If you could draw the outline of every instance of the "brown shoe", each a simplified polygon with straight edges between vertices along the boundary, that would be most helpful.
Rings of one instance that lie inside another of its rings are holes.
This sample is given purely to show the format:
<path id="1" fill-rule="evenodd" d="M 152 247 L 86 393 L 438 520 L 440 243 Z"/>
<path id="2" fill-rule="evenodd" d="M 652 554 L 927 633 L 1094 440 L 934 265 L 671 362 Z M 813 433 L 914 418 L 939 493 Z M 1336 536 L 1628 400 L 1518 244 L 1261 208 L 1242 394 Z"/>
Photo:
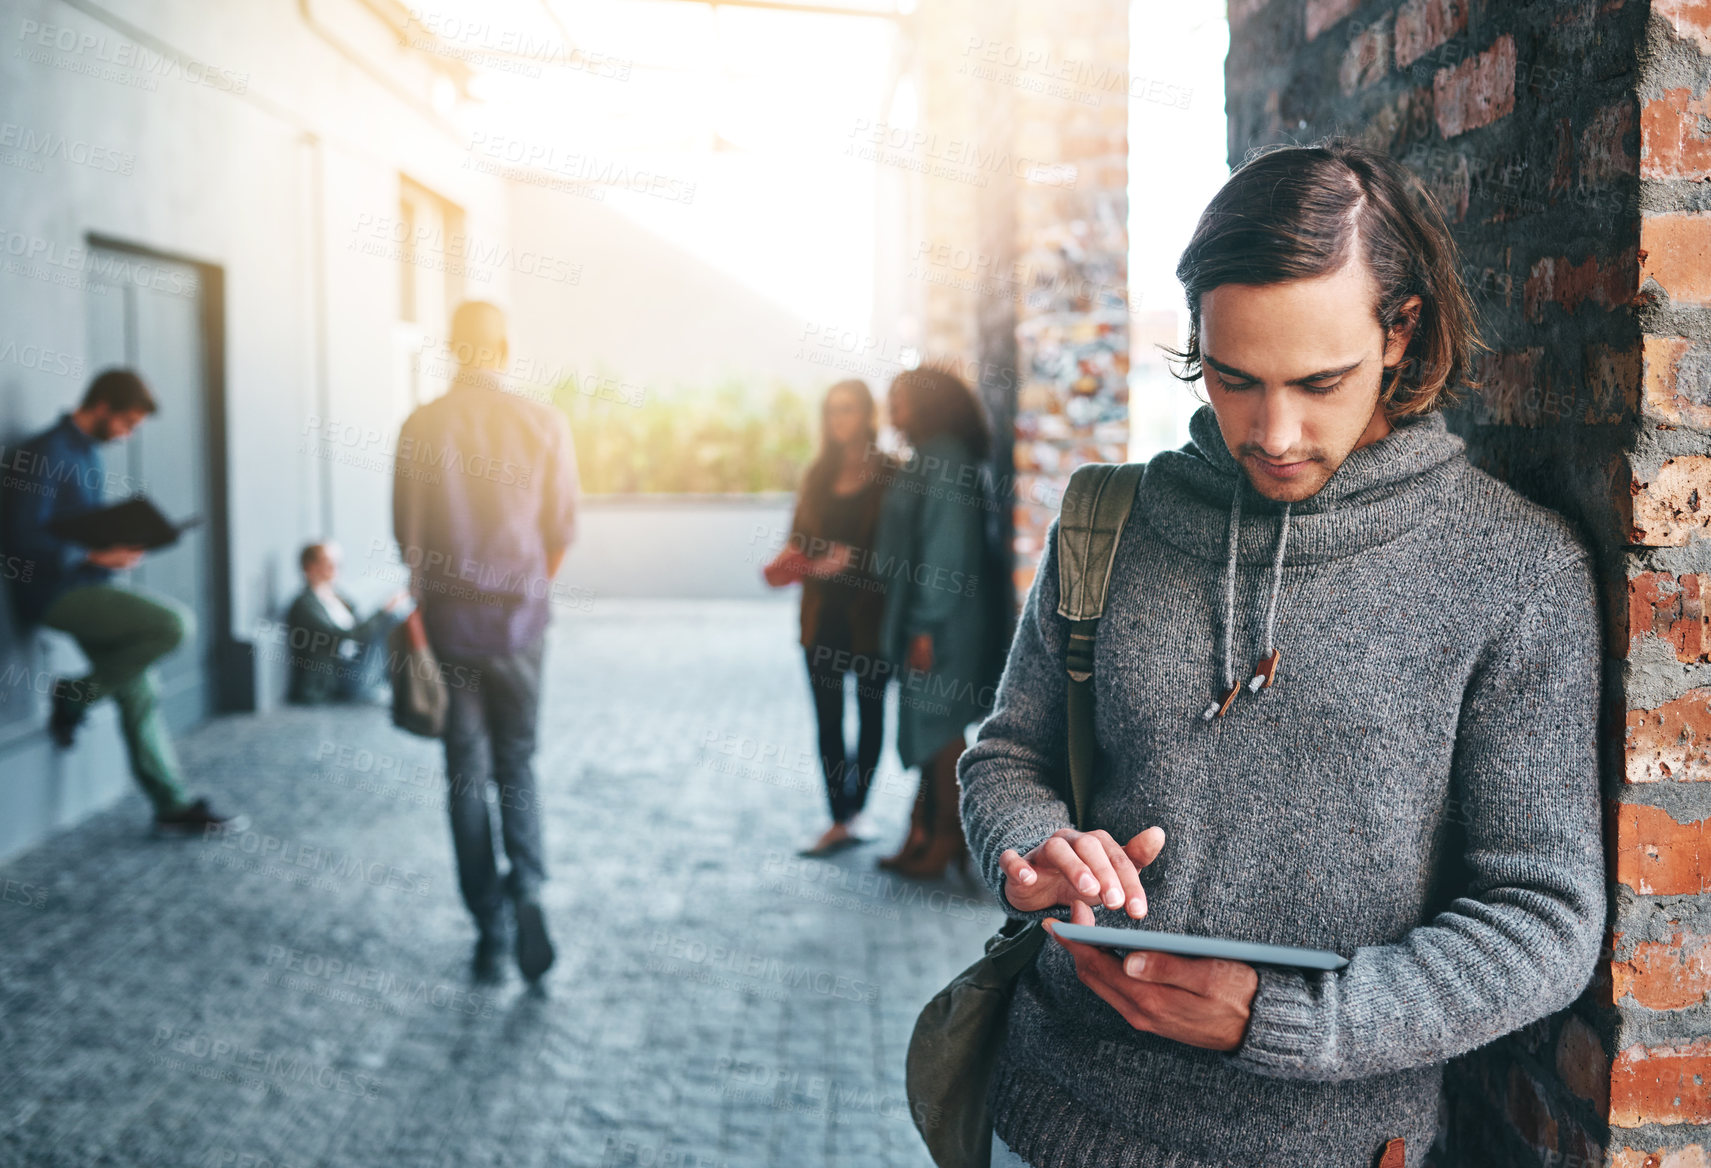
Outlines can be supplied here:
<path id="1" fill-rule="evenodd" d="M 929 846 L 908 859 L 897 864 L 894 869 L 898 874 L 911 879 L 934 880 L 944 877 L 953 861 L 966 876 L 968 869 L 968 848 L 959 826 L 953 834 L 933 837 Z"/>
<path id="2" fill-rule="evenodd" d="M 932 836 L 923 828 L 912 827 L 904 843 L 897 853 L 876 859 L 877 866 L 883 869 L 894 870 L 907 863 L 913 862 L 931 846 Z"/>
<path id="3" fill-rule="evenodd" d="M 923 788 L 930 782 L 932 808 L 927 845 L 899 861 L 892 869 L 904 876 L 917 879 L 939 879 L 953 861 L 966 866 L 967 847 L 959 808 L 956 762 L 962 751 L 962 742 L 956 741 L 938 754 L 923 769 L 922 778 Z M 924 807 L 926 800 L 918 800 L 918 804 Z"/>
<path id="4" fill-rule="evenodd" d="M 798 850 L 797 855 L 806 858 L 825 858 L 851 847 L 859 846 L 867 841 L 850 830 L 846 824 L 833 824 L 814 844 Z"/>
<path id="5" fill-rule="evenodd" d="M 912 805 L 909 831 L 903 844 L 895 854 L 879 858 L 876 862 L 878 867 L 889 870 L 896 869 L 899 865 L 916 857 L 931 845 L 932 835 L 926 820 L 926 791 L 919 787 Z M 923 777 L 923 785 L 927 780 Z"/>

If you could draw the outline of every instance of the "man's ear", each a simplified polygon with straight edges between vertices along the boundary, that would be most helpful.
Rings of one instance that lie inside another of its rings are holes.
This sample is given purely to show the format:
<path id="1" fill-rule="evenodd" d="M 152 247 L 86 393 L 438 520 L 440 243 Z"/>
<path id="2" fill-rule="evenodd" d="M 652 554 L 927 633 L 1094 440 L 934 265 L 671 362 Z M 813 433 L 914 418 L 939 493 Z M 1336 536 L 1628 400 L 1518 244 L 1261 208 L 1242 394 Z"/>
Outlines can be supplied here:
<path id="1" fill-rule="evenodd" d="M 1389 329 L 1382 363 L 1388 368 L 1400 364 L 1409 346 L 1423 306 L 1423 299 L 1417 294 L 1408 298 L 1398 309 L 1398 322 Z"/>

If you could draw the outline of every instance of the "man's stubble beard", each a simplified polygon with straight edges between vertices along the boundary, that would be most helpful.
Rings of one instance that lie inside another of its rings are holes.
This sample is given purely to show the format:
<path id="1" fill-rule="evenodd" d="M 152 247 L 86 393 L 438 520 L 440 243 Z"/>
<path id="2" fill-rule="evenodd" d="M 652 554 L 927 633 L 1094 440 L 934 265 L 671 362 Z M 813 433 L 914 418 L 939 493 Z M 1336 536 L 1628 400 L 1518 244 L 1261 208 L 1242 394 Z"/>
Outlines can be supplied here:
<path id="1" fill-rule="evenodd" d="M 1312 459 L 1315 469 L 1312 490 L 1305 494 L 1297 494 L 1298 484 L 1291 484 L 1286 488 L 1289 493 L 1282 495 L 1271 494 L 1280 485 L 1251 468 L 1248 459 L 1255 456 L 1245 455 L 1238 459 L 1238 465 L 1255 492 L 1276 503 L 1290 502 L 1295 503 L 1303 502 L 1320 492 L 1335 472 L 1335 468 L 1325 471 L 1323 462 L 1318 459 Z"/>

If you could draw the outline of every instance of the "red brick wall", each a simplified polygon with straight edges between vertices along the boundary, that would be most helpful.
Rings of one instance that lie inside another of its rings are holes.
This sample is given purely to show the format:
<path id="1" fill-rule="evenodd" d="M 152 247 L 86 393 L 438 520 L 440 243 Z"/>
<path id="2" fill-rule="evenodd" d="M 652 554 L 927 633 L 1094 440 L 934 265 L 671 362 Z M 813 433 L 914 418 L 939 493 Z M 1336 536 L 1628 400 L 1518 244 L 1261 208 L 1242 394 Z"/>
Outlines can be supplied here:
<path id="1" fill-rule="evenodd" d="M 1711 1159 L 1711 799 L 1711 639 L 1703 601 L 1711 559 L 1711 299 L 1711 4 L 1704 0 L 1402 0 L 1229 0 L 1233 42 L 1227 70 L 1232 165 L 1252 146 L 1346 132 L 1411 164 L 1451 219 L 1491 348 L 1477 370 L 1486 387 L 1451 419 L 1479 463 L 1577 522 L 1597 550 L 1607 618 L 1605 781 L 1611 902 L 1609 947 L 1589 991 L 1576 1006 L 1449 1066 L 1450 1105 L 1434 1161 L 1445 1166 L 1610 1164 L 1630 1168 L 1706 1168 Z"/>

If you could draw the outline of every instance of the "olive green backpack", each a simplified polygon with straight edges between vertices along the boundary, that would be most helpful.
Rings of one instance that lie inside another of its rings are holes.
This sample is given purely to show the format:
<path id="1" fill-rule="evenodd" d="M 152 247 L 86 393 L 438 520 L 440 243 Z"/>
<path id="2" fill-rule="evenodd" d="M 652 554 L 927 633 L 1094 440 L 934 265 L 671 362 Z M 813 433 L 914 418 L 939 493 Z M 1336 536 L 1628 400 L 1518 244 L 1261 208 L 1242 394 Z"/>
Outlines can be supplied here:
<path id="1" fill-rule="evenodd" d="M 1003 1038 L 1015 981 L 1029 965 L 1049 936 L 1039 922 L 1010 918 L 986 944 L 984 955 L 939 992 L 918 1016 L 906 1056 L 906 1091 L 912 1116 L 938 1168 L 989 1168 L 994 1121 L 986 1097 Z M 1094 637 L 1106 603 L 1111 567 L 1145 465 L 1096 463 L 1076 468 L 1064 494 L 1057 535 L 1060 598 L 1057 613 L 1071 622 L 1067 651 L 1068 801 L 1075 825 L 1084 830 L 1096 757 L 1093 711 Z"/>

